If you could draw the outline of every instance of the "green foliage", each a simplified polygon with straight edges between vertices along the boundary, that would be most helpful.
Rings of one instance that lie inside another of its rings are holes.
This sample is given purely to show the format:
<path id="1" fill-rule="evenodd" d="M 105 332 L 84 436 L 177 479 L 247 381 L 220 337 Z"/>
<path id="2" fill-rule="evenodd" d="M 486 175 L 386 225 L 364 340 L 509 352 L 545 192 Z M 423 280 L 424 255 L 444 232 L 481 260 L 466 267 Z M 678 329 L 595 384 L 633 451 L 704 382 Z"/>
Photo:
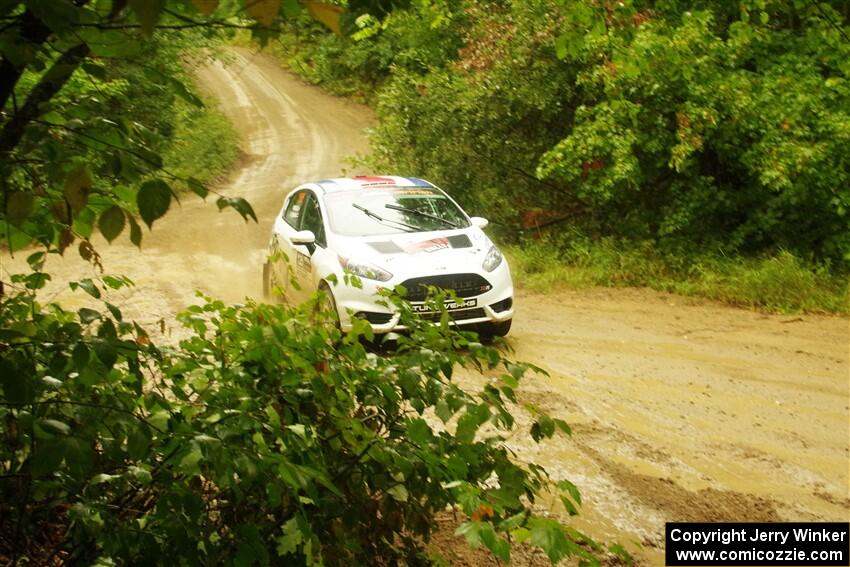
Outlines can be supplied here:
<path id="1" fill-rule="evenodd" d="M 378 90 L 393 70 L 406 70 L 421 76 L 443 65 L 446 60 L 455 56 L 462 45 L 460 33 L 467 20 L 465 15 L 439 2 L 417 1 L 403 10 L 394 11 L 381 20 L 368 13 L 358 15 L 357 11 L 343 17 L 343 35 L 332 34 L 306 15 L 288 21 L 283 25 L 281 35 L 268 47 L 287 66 L 311 83 L 320 85 L 334 93 L 374 102 Z M 364 40 L 352 42 L 352 37 Z"/>
<path id="2" fill-rule="evenodd" d="M 671 1 L 578 2 L 573 0 L 489 3 L 469 0 L 441 5 L 444 12 L 436 29 L 432 19 L 396 14 L 382 21 L 364 19 L 349 31 L 358 41 L 308 31 L 286 46 L 301 53 L 292 59 L 295 71 L 343 93 L 366 91 L 375 84 L 379 124 L 372 137 L 373 155 L 366 161 L 373 169 L 426 176 L 460 196 L 465 205 L 489 217 L 510 237 L 540 211 L 569 220 L 588 235 L 652 242 L 661 251 L 682 256 L 718 252 L 755 256 L 787 250 L 812 262 L 830 261 L 834 271 L 846 271 L 850 257 L 850 167 L 845 149 L 850 131 L 850 49 L 847 2 L 761 1 L 734 3 Z M 425 42 L 421 50 L 405 38 L 433 37 L 437 28 L 440 42 Z M 421 16 L 425 9 L 415 3 L 407 13 Z"/>
<path id="3" fill-rule="evenodd" d="M 238 136 L 233 126 L 225 116 L 213 106 L 208 104 L 201 108 L 182 101 L 177 101 L 174 108 L 175 120 L 174 134 L 163 154 L 164 168 L 178 177 L 187 180 L 187 185 L 192 184 L 197 188 L 198 184 L 202 187 L 216 180 L 226 173 L 238 157 Z"/>
<path id="4" fill-rule="evenodd" d="M 515 276 L 531 289 L 541 291 L 563 288 L 584 288 L 596 286 L 613 286 L 648 287 L 658 290 L 717 300 L 734 305 L 784 313 L 804 311 L 848 314 L 850 310 L 850 298 L 847 278 L 836 274 L 828 263 L 815 264 L 804 261 L 788 251 L 753 258 L 713 255 L 689 256 L 686 261 L 679 255 L 664 253 L 648 241 L 639 243 L 611 238 L 593 239 L 576 232 L 571 232 L 556 239 L 529 240 L 507 250 Z"/>
<path id="5" fill-rule="evenodd" d="M 588 542 L 562 525 L 535 517 L 531 507 L 548 479 L 541 467 L 516 463 L 501 441 L 516 428 L 511 414 L 519 381 L 530 367 L 509 361 L 501 353 L 449 328 L 442 295 L 433 300 L 444 312 L 438 326 L 418 320 L 399 299 L 390 296 L 410 330 L 392 353 L 380 356 L 365 349 L 360 338 L 373 338 L 366 321 L 345 337 L 318 312 L 321 297 L 299 310 L 269 305 L 228 306 L 208 298 L 179 316 L 190 335 L 177 346 L 159 347 L 111 301 L 112 292 L 132 284 L 126 278 L 105 275 L 68 284 L 87 298 L 77 312 L 35 298 L 51 277 L 42 270 L 48 253 L 62 253 L 78 238 L 80 255 L 104 271 L 89 240 L 96 228 L 111 242 L 129 227 L 131 242 L 141 245 L 140 218 L 150 227 L 167 213 L 180 187 L 206 198 L 205 174 L 189 165 L 195 155 L 220 152 L 221 168 L 231 151 L 217 140 L 188 140 L 186 132 L 208 127 L 213 138 L 228 130 L 217 115 L 188 108 L 204 106 L 187 81 L 180 59 L 190 46 L 208 45 L 215 30 L 242 26 L 263 41 L 275 34 L 282 14 L 293 18 L 298 4 L 292 1 L 76 1 L 0 3 L 0 68 L 1 240 L 12 252 L 37 243 L 39 250 L 28 257 L 32 273 L 12 276 L 0 289 L 0 555 L 13 563 L 311 565 L 424 564 L 422 548 L 432 531 L 434 514 L 452 505 L 466 512 L 479 539 L 500 558 L 509 560 L 511 537 L 525 533 L 553 559 L 573 554 L 592 559 L 578 544 Z M 431 17 L 432 37 L 395 36 L 409 67 L 423 72 L 444 52 L 430 44 L 447 22 L 440 9 Z M 450 379 L 458 365 L 490 370 L 496 376 L 479 392 L 465 392 Z M 253 210 L 244 199 L 218 194 L 216 205 L 257 221 Z M 551 437 L 563 423 L 538 414 L 530 432 L 535 440 Z M 357 2 L 355 13 L 379 5 L 390 9 L 399 3 Z M 255 20 L 233 19 L 243 9 Z M 397 16 L 412 26 L 411 14 Z"/>
<path id="6" fill-rule="evenodd" d="M 85 307 L 74 313 L 36 303 L 31 290 L 5 296 L 0 314 L 0 418 L 6 433 L 0 451 L 0 526 L 16 538 L 2 541 L 7 553 L 36 562 L 51 556 L 74 562 L 345 565 L 405 562 L 423 564 L 422 546 L 434 528 L 433 515 L 451 504 L 473 519 L 458 530 L 472 543 L 481 542 L 503 560 L 510 558 L 509 534 L 543 548 L 553 561 L 570 554 L 592 560 L 580 535 L 530 512 L 537 493 L 549 483 L 542 468 L 517 464 L 500 442 L 516 427 L 510 412 L 518 383 L 530 367 L 508 361 L 497 349 L 476 343 L 473 336 L 418 320 L 403 303 L 398 306 L 412 331 L 383 356 L 367 351 L 359 338 L 370 329 L 365 323 L 344 337 L 335 327 L 315 323 L 317 299 L 298 310 L 274 305 L 227 306 L 209 298 L 178 316 L 192 333 L 176 347 L 155 347 L 140 326 L 124 320 L 119 309 L 108 303 L 109 292 L 130 283 L 121 277 L 78 282 L 72 286 L 103 302 L 104 310 Z M 476 393 L 465 391 L 450 380 L 457 365 L 502 372 Z M 44 273 L 14 277 L 16 286 L 38 288 Z M 552 437 L 556 422 L 538 415 L 539 437 Z M 572 483 L 558 487 L 578 505 L 581 501 Z M 42 536 L 54 526 L 62 526 L 56 534 L 45 544 Z"/>
<path id="7" fill-rule="evenodd" d="M 274 21 L 263 25 L 248 19 L 232 19 L 245 6 L 215 0 L 140 2 L 54 0 L 50 2 L 5 2 L 1 8 L 4 24 L 0 32 L 0 145 L 2 188 L 0 192 L 0 240 L 13 251 L 34 244 L 63 252 L 76 240 L 88 241 L 96 226 L 112 241 L 129 225 L 132 243 L 140 244 L 142 235 L 135 217 L 140 216 L 148 226 L 168 210 L 171 191 L 187 188 L 203 196 L 209 191 L 203 184 L 220 174 L 235 156 L 235 137 L 221 116 L 203 107 L 190 82 L 184 67 L 189 50 L 216 45 L 225 29 L 244 28 L 261 37 L 274 32 L 280 16 L 292 8 L 291 3 L 266 0 L 250 3 Z M 230 197 L 219 204 L 235 208 L 244 217 L 254 216 L 244 199 Z"/>

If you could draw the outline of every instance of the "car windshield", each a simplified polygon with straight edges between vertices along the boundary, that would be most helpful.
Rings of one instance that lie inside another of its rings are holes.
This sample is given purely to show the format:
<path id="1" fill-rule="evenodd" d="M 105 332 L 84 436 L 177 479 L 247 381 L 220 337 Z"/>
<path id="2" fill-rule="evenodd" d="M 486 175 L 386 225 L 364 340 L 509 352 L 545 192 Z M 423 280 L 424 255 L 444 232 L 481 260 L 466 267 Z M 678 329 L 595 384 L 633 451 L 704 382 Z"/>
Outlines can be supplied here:
<path id="1" fill-rule="evenodd" d="M 345 236 L 366 236 L 451 229 L 469 227 L 469 221 L 461 209 L 443 193 L 435 188 L 419 187 L 392 187 L 388 188 L 361 189 L 325 195 L 325 202 L 332 231 Z"/>

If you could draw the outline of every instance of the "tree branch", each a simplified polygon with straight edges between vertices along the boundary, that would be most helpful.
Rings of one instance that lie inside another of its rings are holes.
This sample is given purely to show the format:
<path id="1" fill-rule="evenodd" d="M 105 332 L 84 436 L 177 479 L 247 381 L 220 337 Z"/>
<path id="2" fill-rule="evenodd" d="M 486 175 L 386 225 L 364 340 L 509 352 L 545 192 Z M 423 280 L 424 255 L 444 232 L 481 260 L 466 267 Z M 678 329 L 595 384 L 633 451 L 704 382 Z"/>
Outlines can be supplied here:
<path id="1" fill-rule="evenodd" d="M 58 93 L 89 53 L 89 46 L 85 43 L 80 43 L 66 51 L 41 78 L 32 90 L 20 110 L 8 121 L 0 134 L 0 155 L 10 153 L 19 143 L 24 133 L 26 126 L 41 115 L 41 105 L 49 101 Z"/>
<path id="2" fill-rule="evenodd" d="M 52 31 L 28 9 L 18 18 L 20 29 L 20 44 L 27 44 L 36 48 L 45 42 Z M 26 63 L 17 65 L 5 55 L 0 62 L 0 111 L 2 111 L 27 65 Z"/>

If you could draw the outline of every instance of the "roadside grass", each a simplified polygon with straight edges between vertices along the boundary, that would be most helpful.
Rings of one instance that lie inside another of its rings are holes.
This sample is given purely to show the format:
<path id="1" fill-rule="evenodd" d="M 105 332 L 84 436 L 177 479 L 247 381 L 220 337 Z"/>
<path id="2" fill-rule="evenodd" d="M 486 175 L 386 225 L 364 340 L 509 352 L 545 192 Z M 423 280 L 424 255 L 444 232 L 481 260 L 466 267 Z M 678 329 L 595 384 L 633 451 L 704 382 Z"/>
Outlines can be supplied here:
<path id="1" fill-rule="evenodd" d="M 192 177 L 204 183 L 213 181 L 228 172 L 239 156 L 239 137 L 233 125 L 211 100 L 205 100 L 205 106 L 200 108 L 181 100 L 177 102 L 175 116 L 175 132 L 171 143 L 164 153 L 163 158 L 165 168 L 180 177 Z"/>
<path id="2" fill-rule="evenodd" d="M 687 296 L 707 298 L 742 307 L 780 313 L 813 312 L 848 314 L 848 276 L 833 272 L 828 265 L 807 263 L 786 250 L 767 257 L 752 258 L 703 255 L 692 257 L 663 255 L 649 244 L 640 245 L 619 243 L 611 239 L 591 240 L 583 236 L 565 245 L 545 240 L 532 241 L 508 247 L 505 251 L 511 263 L 515 281 L 522 287 L 535 291 L 570 288 L 577 289 L 599 286 L 618 287 L 645 287 Z"/>

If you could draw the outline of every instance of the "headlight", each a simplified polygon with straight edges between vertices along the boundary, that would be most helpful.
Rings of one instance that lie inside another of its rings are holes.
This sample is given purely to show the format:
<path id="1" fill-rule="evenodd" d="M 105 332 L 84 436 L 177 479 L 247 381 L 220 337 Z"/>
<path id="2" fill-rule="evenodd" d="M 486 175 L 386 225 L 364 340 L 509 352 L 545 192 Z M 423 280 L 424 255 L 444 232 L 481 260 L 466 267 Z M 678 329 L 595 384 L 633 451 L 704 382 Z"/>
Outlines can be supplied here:
<path id="1" fill-rule="evenodd" d="M 392 278 L 392 274 L 385 270 L 367 262 L 360 262 L 340 257 L 339 259 L 343 269 L 353 274 L 363 278 L 373 280 L 385 282 Z"/>
<path id="2" fill-rule="evenodd" d="M 501 263 L 503 258 L 501 253 L 497 247 L 494 245 L 492 245 L 486 256 L 482 265 L 483 269 L 487 271 L 487 272 L 491 272 L 498 267 Z"/>

